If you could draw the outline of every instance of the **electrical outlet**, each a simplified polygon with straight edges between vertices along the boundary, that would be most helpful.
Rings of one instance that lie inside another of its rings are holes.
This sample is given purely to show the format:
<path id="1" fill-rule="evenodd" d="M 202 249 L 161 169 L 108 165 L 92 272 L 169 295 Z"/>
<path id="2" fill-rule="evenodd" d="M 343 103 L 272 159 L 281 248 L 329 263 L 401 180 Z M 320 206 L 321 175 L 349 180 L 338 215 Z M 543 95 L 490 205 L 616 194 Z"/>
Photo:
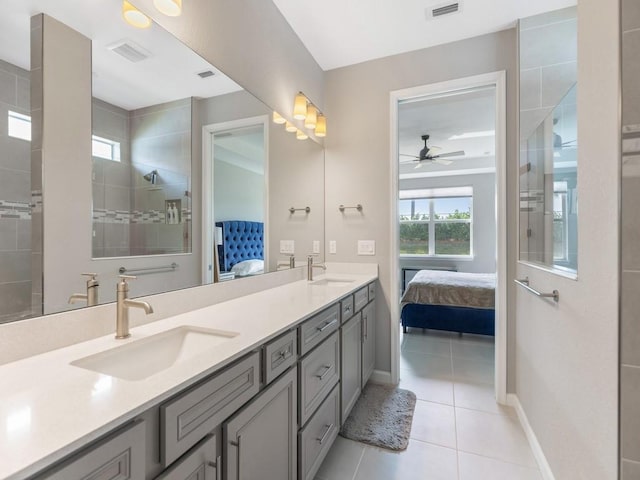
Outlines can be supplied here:
<path id="1" fill-rule="evenodd" d="M 294 254 L 295 252 L 295 244 L 294 240 L 280 240 L 280 253 L 283 254 Z"/>
<path id="2" fill-rule="evenodd" d="M 337 243 L 335 240 L 331 240 L 329 243 L 329 253 L 332 254 L 336 254 L 337 252 Z"/>
<path id="3" fill-rule="evenodd" d="M 314 240 L 313 243 L 313 253 L 316 254 L 320 254 L 320 241 L 318 240 Z"/>
<path id="4" fill-rule="evenodd" d="M 357 254 L 360 255 L 371 255 L 371 256 L 375 255 L 375 240 L 358 240 L 357 249 Z"/>

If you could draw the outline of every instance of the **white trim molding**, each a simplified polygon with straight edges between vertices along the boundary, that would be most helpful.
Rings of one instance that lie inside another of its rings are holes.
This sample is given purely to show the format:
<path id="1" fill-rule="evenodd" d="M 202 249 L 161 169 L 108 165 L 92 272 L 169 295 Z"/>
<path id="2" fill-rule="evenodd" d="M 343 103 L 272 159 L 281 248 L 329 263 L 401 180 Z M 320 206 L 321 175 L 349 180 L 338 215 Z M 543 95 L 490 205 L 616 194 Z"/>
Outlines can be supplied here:
<path id="1" fill-rule="evenodd" d="M 526 436 L 535 459 L 537 463 L 543 479 L 546 480 L 555 480 L 553 473 L 540 444 L 530 424 L 517 395 L 513 394 L 507 394 L 507 404 L 515 409 L 520 423 Z"/>
<path id="2" fill-rule="evenodd" d="M 495 72 L 390 92 L 390 166 L 391 216 L 390 241 L 391 253 L 390 257 L 391 287 L 390 301 L 391 309 L 390 336 L 391 346 L 391 383 L 397 384 L 399 380 L 400 299 L 399 216 L 397 199 L 399 190 L 398 139 L 398 103 L 402 101 L 474 88 L 495 87 L 496 151 L 495 169 L 496 177 L 496 274 L 495 357 L 495 395 L 498 403 L 506 405 L 507 399 L 507 220 L 506 160 L 506 71 Z"/>
<path id="3" fill-rule="evenodd" d="M 374 370 L 371 375 L 370 380 L 375 383 L 382 384 L 394 384 L 391 380 L 391 372 L 379 370 Z"/>

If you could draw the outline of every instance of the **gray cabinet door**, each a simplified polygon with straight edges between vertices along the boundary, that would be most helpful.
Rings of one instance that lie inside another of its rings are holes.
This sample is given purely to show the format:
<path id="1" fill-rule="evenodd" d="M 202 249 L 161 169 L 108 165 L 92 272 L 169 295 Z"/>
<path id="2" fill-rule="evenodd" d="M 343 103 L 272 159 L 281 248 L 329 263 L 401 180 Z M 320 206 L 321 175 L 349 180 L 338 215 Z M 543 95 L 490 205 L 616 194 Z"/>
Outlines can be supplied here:
<path id="1" fill-rule="evenodd" d="M 343 424 L 361 393 L 361 369 L 362 335 L 361 331 L 362 319 L 361 313 L 359 313 L 341 327 L 341 422 Z"/>
<path id="2" fill-rule="evenodd" d="M 373 372 L 375 364 L 375 335 L 376 327 L 375 302 L 371 302 L 362 310 L 362 387 L 363 389 Z"/>
<path id="3" fill-rule="evenodd" d="M 274 382 L 257 397 L 224 424 L 225 457 L 224 466 L 226 473 L 226 480 L 295 480 L 297 473 L 297 372 L 295 367 Z"/>
<path id="4" fill-rule="evenodd" d="M 57 480 L 137 480 L 145 478 L 145 426 L 143 421 L 137 421 L 80 452 L 69 460 L 36 478 L 40 479 Z"/>
<path id="5" fill-rule="evenodd" d="M 168 469 L 156 478 L 156 480 L 221 480 L 222 476 L 221 448 L 220 447 L 220 430 L 219 428 L 213 433 L 208 435 L 199 443 L 177 461 Z"/>

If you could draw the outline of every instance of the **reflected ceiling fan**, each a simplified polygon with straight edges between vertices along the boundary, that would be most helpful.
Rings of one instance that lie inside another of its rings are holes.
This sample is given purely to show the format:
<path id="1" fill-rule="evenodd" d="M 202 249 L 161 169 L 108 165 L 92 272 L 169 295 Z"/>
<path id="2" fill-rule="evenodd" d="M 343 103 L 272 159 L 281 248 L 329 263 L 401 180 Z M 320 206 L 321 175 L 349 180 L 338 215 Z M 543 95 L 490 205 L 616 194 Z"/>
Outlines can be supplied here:
<path id="1" fill-rule="evenodd" d="M 424 142 L 424 146 L 420 151 L 418 155 L 400 154 L 403 157 L 411 157 L 411 160 L 400 161 L 401 164 L 406 163 L 417 162 L 415 169 L 416 168 L 420 168 L 424 162 L 429 162 L 444 165 L 448 165 L 452 163 L 452 161 L 443 159 L 446 157 L 455 157 L 464 156 L 465 152 L 461 150 L 461 151 L 450 152 L 438 154 L 433 154 L 432 149 L 438 147 L 430 147 L 426 144 L 430 137 L 427 133 L 421 137 Z"/>

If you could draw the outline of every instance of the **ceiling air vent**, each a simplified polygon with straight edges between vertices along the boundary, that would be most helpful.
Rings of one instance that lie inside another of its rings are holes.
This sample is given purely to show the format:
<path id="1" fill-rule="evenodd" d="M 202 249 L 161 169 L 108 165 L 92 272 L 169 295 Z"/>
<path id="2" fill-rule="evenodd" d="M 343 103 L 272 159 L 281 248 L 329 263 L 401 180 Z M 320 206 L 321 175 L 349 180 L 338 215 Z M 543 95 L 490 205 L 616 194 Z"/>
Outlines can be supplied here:
<path id="1" fill-rule="evenodd" d="M 431 19 L 440 17 L 452 14 L 461 12 L 461 2 L 454 2 L 452 3 L 439 4 L 437 5 L 426 9 L 426 16 L 428 20 Z"/>
<path id="2" fill-rule="evenodd" d="M 126 39 L 107 46 L 107 48 L 113 52 L 120 55 L 131 62 L 137 63 L 146 59 L 151 56 L 151 53 L 131 40 Z"/>
<path id="3" fill-rule="evenodd" d="M 214 76 L 215 74 L 213 71 L 209 70 L 205 71 L 204 71 L 197 74 L 200 78 L 206 78 Z"/>

